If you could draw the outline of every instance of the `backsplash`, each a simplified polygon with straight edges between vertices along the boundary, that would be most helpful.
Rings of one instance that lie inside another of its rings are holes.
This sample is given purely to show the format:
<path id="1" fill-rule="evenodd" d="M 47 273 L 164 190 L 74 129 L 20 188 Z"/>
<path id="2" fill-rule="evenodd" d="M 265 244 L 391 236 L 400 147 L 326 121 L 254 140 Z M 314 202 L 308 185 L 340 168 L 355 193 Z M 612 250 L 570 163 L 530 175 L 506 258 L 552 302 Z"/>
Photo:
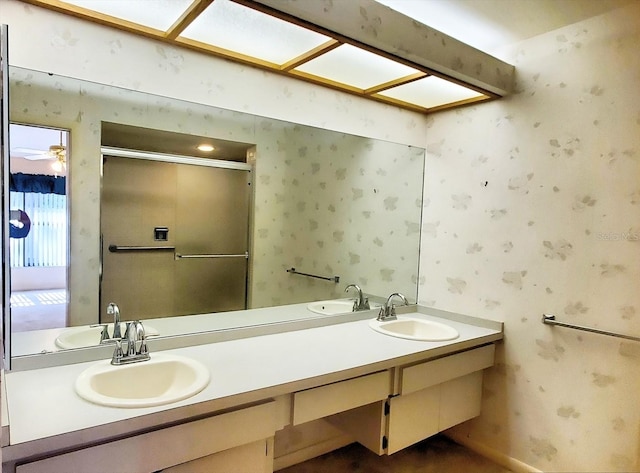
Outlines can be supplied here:
<path id="1" fill-rule="evenodd" d="M 517 93 L 497 102 L 434 115 L 428 128 L 419 301 L 429 306 L 505 321 L 505 341 L 498 351 L 498 366 L 486 372 L 482 417 L 456 428 L 456 434 L 545 471 L 639 471 L 640 413 L 637 400 L 640 389 L 640 344 L 541 324 L 542 313 L 554 313 L 559 320 L 640 336 L 640 96 L 638 90 L 640 71 L 640 5 L 636 2 L 627 8 L 522 42 L 513 49 L 512 61 L 517 71 Z"/>

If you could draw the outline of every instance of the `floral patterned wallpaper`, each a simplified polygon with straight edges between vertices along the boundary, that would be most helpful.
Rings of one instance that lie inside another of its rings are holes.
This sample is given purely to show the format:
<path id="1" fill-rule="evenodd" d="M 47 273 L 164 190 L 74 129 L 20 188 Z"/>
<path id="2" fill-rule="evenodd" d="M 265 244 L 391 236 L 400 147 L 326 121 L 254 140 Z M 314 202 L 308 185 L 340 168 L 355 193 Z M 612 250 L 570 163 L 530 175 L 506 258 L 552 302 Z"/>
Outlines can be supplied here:
<path id="1" fill-rule="evenodd" d="M 634 2 L 627 8 L 522 42 L 511 50 L 517 73 L 517 93 L 499 101 L 432 116 L 428 125 L 419 299 L 425 305 L 505 321 L 505 341 L 500 347 L 497 366 L 486 373 L 482 416 L 455 429 L 454 434 L 544 471 L 640 471 L 640 343 L 541 324 L 542 313 L 553 313 L 561 321 L 640 336 L 640 80 L 640 3 Z"/>
<path id="2" fill-rule="evenodd" d="M 357 284 L 367 293 L 386 298 L 393 291 L 402 291 L 410 300 L 416 300 L 421 202 L 424 149 L 260 118 L 255 133 L 258 142 L 256 200 L 254 284 L 252 306 L 268 306 L 294 302 L 345 297 L 344 288 L 351 283 Z M 329 277 L 340 275 L 340 285 L 288 274 L 284 270 L 293 267 L 303 272 Z"/>
<path id="3" fill-rule="evenodd" d="M 505 339 L 499 350 L 497 366 L 486 372 L 483 415 L 453 431 L 489 450 L 545 471 L 640 471 L 640 410 L 638 405 L 640 352 L 637 343 L 543 325 L 539 320 L 545 311 L 567 321 L 636 335 L 640 334 L 640 310 L 638 233 L 640 229 L 640 96 L 637 92 L 640 75 L 640 3 L 632 2 L 627 8 L 525 41 L 512 50 L 511 63 L 516 64 L 517 92 L 510 97 L 486 104 L 424 117 L 209 58 L 75 20 L 11 0 L 3 0 L 3 16 L 18 37 L 30 37 L 30 41 L 12 41 L 11 51 L 14 64 L 172 97 L 419 147 L 427 146 L 418 300 L 425 305 L 505 321 Z M 321 162 L 322 150 L 332 145 L 320 139 L 320 150 L 294 144 L 279 149 L 277 140 L 268 145 L 291 163 L 280 167 L 258 153 L 265 173 L 256 194 L 256 206 L 271 198 L 296 227 L 272 229 L 268 217 L 256 221 L 257 242 L 283 232 L 283 243 L 297 251 L 293 262 L 338 271 L 304 254 L 311 242 L 293 240 L 299 226 L 331 223 L 331 206 L 313 198 L 299 206 L 306 186 L 325 182 L 340 186 L 342 173 Z M 350 175 L 358 178 L 347 194 L 357 218 L 365 218 L 364 197 L 372 191 L 355 162 Z M 296 167 L 317 179 L 299 183 L 296 197 L 278 202 L 284 182 L 294 186 L 292 170 Z M 83 213 L 76 240 L 91 239 L 92 214 Z M 288 288 L 267 272 L 255 279 L 266 288 Z M 93 164 L 83 156 L 74 171 L 77 179 Z M 283 264 L 276 254 L 280 245 L 264 246 L 265 255 Z M 322 245 L 332 245 L 339 236 L 329 227 Z M 354 262 L 368 253 L 359 250 L 340 257 Z M 88 186 L 84 198 L 95 202 L 97 187 Z M 413 232 L 415 221 L 399 225 L 403 232 Z M 61 120 L 60 110 L 52 105 L 51 118 Z M 63 118 L 70 123 L 83 121 L 81 115 Z M 373 247 L 387 244 L 386 238 L 374 239 Z M 216 67 L 215 81 L 204 72 Z M 295 130 L 285 130 L 286 136 L 295 137 Z M 335 146 L 349 146 L 339 138 Z M 265 132 L 259 123 L 255 135 Z"/>

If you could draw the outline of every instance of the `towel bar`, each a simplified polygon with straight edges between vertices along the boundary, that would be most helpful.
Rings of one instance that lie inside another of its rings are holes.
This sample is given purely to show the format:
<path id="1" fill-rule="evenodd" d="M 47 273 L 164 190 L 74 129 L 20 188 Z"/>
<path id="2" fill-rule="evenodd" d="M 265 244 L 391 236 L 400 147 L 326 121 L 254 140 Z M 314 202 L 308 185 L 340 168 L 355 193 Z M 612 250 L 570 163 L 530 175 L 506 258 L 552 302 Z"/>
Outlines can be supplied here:
<path id="1" fill-rule="evenodd" d="M 622 334 L 586 327 L 577 325 L 569 324 L 562 322 L 557 321 L 554 315 L 547 314 L 543 314 L 542 320 L 543 324 L 550 325 L 554 325 L 578 330 L 610 336 L 618 338 L 621 338 L 640 342 L 640 337 L 638 337 Z"/>
<path id="2" fill-rule="evenodd" d="M 329 277 L 325 277 L 296 271 L 295 268 L 291 268 L 286 270 L 286 272 L 294 274 L 296 274 L 308 277 L 320 279 L 330 281 L 337 283 L 339 283 L 340 278 L 339 276 Z"/>

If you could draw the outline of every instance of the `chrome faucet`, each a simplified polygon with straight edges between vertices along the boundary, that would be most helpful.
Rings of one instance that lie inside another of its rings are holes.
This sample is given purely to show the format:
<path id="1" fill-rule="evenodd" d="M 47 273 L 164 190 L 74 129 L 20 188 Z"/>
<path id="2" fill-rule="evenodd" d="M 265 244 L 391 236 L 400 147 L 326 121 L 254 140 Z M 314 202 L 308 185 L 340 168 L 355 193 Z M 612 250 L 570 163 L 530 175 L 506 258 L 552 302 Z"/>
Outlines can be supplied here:
<path id="1" fill-rule="evenodd" d="M 387 299 L 385 303 L 381 308 L 376 320 L 381 321 L 397 320 L 395 308 L 396 306 L 392 303 L 392 299 L 395 297 L 402 299 L 404 305 L 409 305 L 408 301 L 405 296 L 399 293 L 392 293 Z"/>
<path id="2" fill-rule="evenodd" d="M 354 302 L 352 311 L 355 312 L 357 311 L 368 310 L 370 309 L 368 298 L 365 298 L 361 289 L 358 285 L 354 284 L 350 284 L 346 287 L 344 292 L 347 292 L 351 288 L 355 288 L 357 292 L 357 298 Z"/>
<path id="3" fill-rule="evenodd" d="M 120 365 L 149 360 L 150 358 L 144 327 L 141 321 L 127 322 L 127 327 L 124 339 L 116 341 L 116 347 L 113 354 L 111 362 L 112 365 Z M 127 345 L 123 348 L 123 340 Z M 139 341 L 139 347 L 137 346 Z"/>
<path id="4" fill-rule="evenodd" d="M 109 323 L 102 323 L 90 325 L 91 328 L 96 327 L 102 327 L 99 344 L 110 344 L 122 339 L 120 324 L 120 312 L 118 306 L 114 303 L 109 303 L 106 312 L 108 316 L 113 316 L 114 320 L 114 327 L 113 336 L 109 335 L 108 327 Z"/>
<path id="5" fill-rule="evenodd" d="M 112 315 L 114 319 L 114 327 L 112 339 L 122 338 L 120 326 L 120 312 L 118 307 L 115 303 L 111 302 L 107 308 L 107 315 Z"/>

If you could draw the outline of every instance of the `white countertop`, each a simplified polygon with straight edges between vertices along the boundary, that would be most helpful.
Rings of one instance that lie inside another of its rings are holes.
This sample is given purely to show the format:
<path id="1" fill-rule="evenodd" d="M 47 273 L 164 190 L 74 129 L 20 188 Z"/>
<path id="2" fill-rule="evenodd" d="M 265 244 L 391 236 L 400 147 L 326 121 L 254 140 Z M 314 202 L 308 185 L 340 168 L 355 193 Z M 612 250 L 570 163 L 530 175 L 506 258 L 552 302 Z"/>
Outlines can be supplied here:
<path id="1" fill-rule="evenodd" d="M 478 326 L 423 314 L 417 317 L 445 322 L 458 330 L 460 336 L 453 341 L 429 342 L 400 339 L 375 332 L 368 325 L 369 319 L 315 328 L 189 347 L 166 351 L 196 359 L 207 366 L 211 374 L 211 381 L 203 391 L 188 399 L 165 406 L 129 409 L 105 407 L 89 403 L 78 396 L 73 388 L 76 377 L 95 362 L 81 363 L 49 368 L 6 373 L 6 385 L 11 446 L 2 451 L 7 460 L 38 452 L 43 452 L 116 436 L 284 394 L 452 352 L 502 339 L 501 323 L 478 320 Z M 446 313 L 430 310 L 440 316 Z M 431 309 L 419 308 L 422 313 Z M 461 320 L 465 317 L 451 314 Z"/>

